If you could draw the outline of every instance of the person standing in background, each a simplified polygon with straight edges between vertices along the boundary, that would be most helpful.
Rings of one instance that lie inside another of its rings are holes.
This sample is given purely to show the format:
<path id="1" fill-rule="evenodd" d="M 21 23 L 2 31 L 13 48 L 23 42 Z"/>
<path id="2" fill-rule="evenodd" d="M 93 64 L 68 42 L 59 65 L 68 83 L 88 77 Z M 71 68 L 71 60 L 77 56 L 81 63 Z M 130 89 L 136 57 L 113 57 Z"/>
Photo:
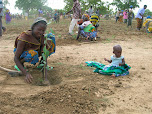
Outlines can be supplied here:
<path id="1" fill-rule="evenodd" d="M 11 21 L 11 15 L 9 9 L 7 9 L 5 14 L 6 24 L 9 24 Z"/>
<path id="2" fill-rule="evenodd" d="M 73 15 L 69 28 L 69 35 L 72 35 L 72 31 L 73 31 L 75 25 L 77 24 L 77 28 L 78 26 L 77 22 L 80 20 L 81 16 L 81 8 L 80 4 L 78 0 L 73 0 L 73 8 L 68 12 L 65 14 L 71 13 L 69 12 L 73 11 Z"/>
<path id="3" fill-rule="evenodd" d="M 37 11 L 39 12 L 39 17 L 42 17 L 43 16 L 43 12 L 41 8 Z"/>
<path id="4" fill-rule="evenodd" d="M 129 11 L 128 10 L 128 14 L 127 27 L 131 26 L 132 28 L 132 19 L 134 18 L 133 7 L 131 4 Z"/>
<path id="5" fill-rule="evenodd" d="M 128 10 L 126 8 L 125 11 L 124 10 L 123 15 L 124 23 L 127 23 L 128 15 Z"/>
<path id="6" fill-rule="evenodd" d="M 25 16 L 25 20 L 28 20 L 28 13 L 26 11 L 24 15 Z"/>
<path id="7" fill-rule="evenodd" d="M 118 10 L 116 14 L 116 24 L 118 20 L 120 15 L 120 10 Z"/>
<path id="8" fill-rule="evenodd" d="M 143 20 L 143 16 L 145 12 L 145 10 L 147 7 L 147 5 L 144 5 L 144 7 L 139 9 L 137 15 L 135 17 L 137 20 L 137 30 L 140 30 L 142 26 Z"/>
<path id="9" fill-rule="evenodd" d="M 96 13 L 99 18 L 100 21 L 100 16 L 99 11 L 97 8 Z"/>
<path id="10" fill-rule="evenodd" d="M 2 35 L 2 28 L 5 33 L 6 29 L 6 28 L 2 26 L 2 22 L 3 10 L 4 6 L 3 8 L 3 4 L 2 0 L 0 0 L 0 38 Z"/>
<path id="11" fill-rule="evenodd" d="M 93 10 L 91 5 L 88 11 L 88 16 L 89 14 L 90 18 L 93 13 Z"/>

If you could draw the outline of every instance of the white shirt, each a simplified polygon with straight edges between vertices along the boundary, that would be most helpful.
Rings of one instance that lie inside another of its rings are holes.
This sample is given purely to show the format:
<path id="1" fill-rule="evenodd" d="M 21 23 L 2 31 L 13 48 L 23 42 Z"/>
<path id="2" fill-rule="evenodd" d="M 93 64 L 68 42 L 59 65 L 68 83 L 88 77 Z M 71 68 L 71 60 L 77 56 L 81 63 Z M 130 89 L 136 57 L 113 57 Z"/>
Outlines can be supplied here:
<path id="1" fill-rule="evenodd" d="M 117 17 L 119 17 L 120 13 L 121 12 L 117 11 L 116 16 Z"/>
<path id="2" fill-rule="evenodd" d="M 88 13 L 89 16 L 91 16 L 93 12 L 93 9 L 89 8 Z"/>
<path id="3" fill-rule="evenodd" d="M 142 19 L 142 16 L 141 15 L 143 15 L 145 13 L 145 9 L 144 8 L 141 8 L 138 11 L 137 15 L 135 16 L 135 18 L 139 18 L 139 19 Z M 141 14 L 141 15 L 140 14 Z"/>
<path id="4" fill-rule="evenodd" d="M 111 59 L 112 61 L 110 65 L 115 66 L 119 66 L 120 63 L 122 63 L 122 59 L 124 59 L 124 56 L 122 56 L 118 58 L 113 55 L 112 54 Z"/>
<path id="5" fill-rule="evenodd" d="M 86 27 L 87 26 L 90 24 L 93 24 L 89 21 L 86 21 L 82 23 L 82 26 Z"/>

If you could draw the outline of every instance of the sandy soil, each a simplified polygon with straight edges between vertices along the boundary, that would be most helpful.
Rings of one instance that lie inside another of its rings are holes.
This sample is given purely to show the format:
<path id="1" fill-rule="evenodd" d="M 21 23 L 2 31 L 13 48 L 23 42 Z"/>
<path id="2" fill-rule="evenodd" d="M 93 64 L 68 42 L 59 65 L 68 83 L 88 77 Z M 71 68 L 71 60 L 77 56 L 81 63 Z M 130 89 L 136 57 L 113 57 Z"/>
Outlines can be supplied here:
<path id="1" fill-rule="evenodd" d="M 32 84 L 27 84 L 24 80 L 24 76 L 18 76 L 12 77 L 6 72 L 0 70 L 0 114 L 8 113 L 11 114 L 19 113 L 20 114 L 27 114 L 31 113 L 38 114 L 86 114 L 152 114 L 152 98 L 151 94 L 152 86 L 152 72 L 151 68 L 152 60 L 151 62 L 152 54 L 152 34 L 146 34 L 143 30 L 139 31 L 135 31 L 136 22 L 133 23 L 133 29 L 128 28 L 123 24 L 115 23 L 114 20 L 107 20 L 101 19 L 100 24 L 98 35 L 101 37 L 97 41 L 89 42 L 79 41 L 75 41 L 76 35 L 72 37 L 67 35 L 68 32 L 69 20 L 62 20 L 59 24 L 53 23 L 47 27 L 53 29 L 56 37 L 57 45 L 56 53 L 48 58 L 48 65 L 55 67 L 48 74 L 51 85 L 49 86 L 39 86 L 39 82 L 41 78 L 42 73 L 37 69 L 35 67 L 28 64 L 26 66 L 33 75 L 34 79 Z M 123 53 L 121 54 L 125 56 L 126 63 L 132 67 L 130 70 L 130 75 L 114 78 L 107 76 L 101 75 L 93 72 L 94 68 L 86 67 L 85 61 L 95 61 L 100 62 L 104 64 L 109 64 L 103 60 L 104 57 L 109 58 L 112 54 L 112 47 L 117 44 L 120 44 L 123 49 Z M 13 20 L 12 25 L 6 25 L 7 29 L 0 41 L 0 66 L 12 69 L 15 64 L 13 60 L 13 54 L 14 40 L 22 31 L 27 30 L 32 22 L 31 20 L 26 21 L 22 20 Z"/>

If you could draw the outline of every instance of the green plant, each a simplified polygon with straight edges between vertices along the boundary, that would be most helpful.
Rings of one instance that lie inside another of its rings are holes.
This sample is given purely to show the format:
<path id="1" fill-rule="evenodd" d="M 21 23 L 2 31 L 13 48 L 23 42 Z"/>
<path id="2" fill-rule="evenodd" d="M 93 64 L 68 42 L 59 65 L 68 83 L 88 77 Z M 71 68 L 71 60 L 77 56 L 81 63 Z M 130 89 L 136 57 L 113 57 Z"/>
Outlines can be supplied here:
<path id="1" fill-rule="evenodd" d="M 44 42 L 44 46 L 42 56 L 43 59 L 42 59 L 40 64 L 39 65 L 40 68 L 43 68 L 41 70 L 43 73 L 43 80 L 45 80 L 46 82 L 47 78 L 47 71 L 49 68 L 47 65 L 47 58 L 50 54 L 49 50 L 47 48 L 47 41 L 49 40 L 53 40 L 48 37 L 51 37 L 51 34 L 50 36 L 48 31 L 46 35 L 45 33 L 45 37 L 43 38 L 45 38 Z M 49 30 L 54 31 L 52 29 Z"/>

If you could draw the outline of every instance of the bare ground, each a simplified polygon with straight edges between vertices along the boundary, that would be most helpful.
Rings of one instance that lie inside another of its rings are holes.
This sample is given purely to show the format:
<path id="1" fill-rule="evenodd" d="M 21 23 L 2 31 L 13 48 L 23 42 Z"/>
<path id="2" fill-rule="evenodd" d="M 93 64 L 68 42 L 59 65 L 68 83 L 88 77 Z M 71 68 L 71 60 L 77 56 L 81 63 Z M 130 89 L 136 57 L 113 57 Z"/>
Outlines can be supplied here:
<path id="1" fill-rule="evenodd" d="M 57 46 L 56 53 L 48 58 L 48 65 L 55 67 L 48 74 L 51 85 L 49 86 L 40 86 L 41 77 L 42 73 L 37 69 L 35 67 L 28 64 L 26 66 L 32 74 L 34 79 L 32 84 L 27 84 L 24 80 L 24 76 L 20 76 L 12 77 L 5 72 L 0 70 L 0 114 L 6 113 L 13 114 L 15 113 L 26 114 L 32 113 L 37 114 L 85 114 L 152 114 L 152 98 L 151 94 L 152 86 L 152 72 L 151 68 L 152 60 L 151 62 L 152 54 L 152 34 L 146 34 L 143 30 L 139 31 L 135 31 L 136 22 L 134 22 L 132 30 L 127 28 L 124 24 L 115 23 L 114 20 L 107 20 L 101 19 L 100 24 L 98 35 L 101 37 L 95 41 L 91 42 L 77 41 L 75 40 L 76 34 L 72 36 L 67 35 L 68 32 L 69 20 L 61 20 L 59 24 L 53 23 L 48 26 L 48 31 L 50 27 L 54 30 L 56 38 Z M 121 77 L 114 79 L 109 76 L 100 75 L 100 74 L 93 73 L 93 68 L 86 67 L 85 61 L 95 61 L 100 62 L 104 64 L 108 64 L 103 59 L 104 57 L 109 58 L 112 54 L 112 47 L 116 44 L 120 44 L 123 49 L 123 53 L 121 54 L 125 56 L 126 63 L 132 67 L 130 70 L 130 75 Z M 29 29 L 32 22 L 31 18 L 30 20 L 26 21 L 22 20 L 13 20 L 10 25 L 5 25 L 7 29 L 0 41 L 0 58 L 1 62 L 0 66 L 12 69 L 15 64 L 13 60 L 13 53 L 14 41 L 17 36 L 23 31 Z"/>

